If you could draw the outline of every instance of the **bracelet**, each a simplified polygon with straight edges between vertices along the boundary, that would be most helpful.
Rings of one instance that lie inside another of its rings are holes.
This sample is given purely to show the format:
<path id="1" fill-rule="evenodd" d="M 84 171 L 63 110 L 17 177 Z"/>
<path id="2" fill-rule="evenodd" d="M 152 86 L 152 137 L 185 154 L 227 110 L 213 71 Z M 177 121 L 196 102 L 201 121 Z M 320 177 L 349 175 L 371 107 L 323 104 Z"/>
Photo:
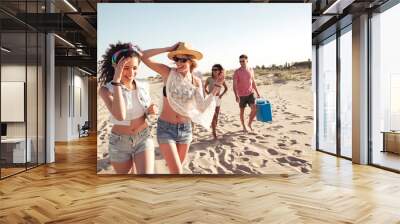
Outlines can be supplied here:
<path id="1" fill-rule="evenodd" d="M 118 86 L 120 86 L 123 85 L 119 82 L 111 82 L 111 85 Z"/>

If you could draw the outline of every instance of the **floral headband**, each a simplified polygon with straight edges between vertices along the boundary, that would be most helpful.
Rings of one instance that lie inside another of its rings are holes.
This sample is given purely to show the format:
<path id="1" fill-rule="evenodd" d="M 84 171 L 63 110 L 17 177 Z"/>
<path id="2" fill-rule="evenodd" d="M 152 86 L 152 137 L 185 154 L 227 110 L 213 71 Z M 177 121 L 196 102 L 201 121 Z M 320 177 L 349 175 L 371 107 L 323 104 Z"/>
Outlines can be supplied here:
<path id="1" fill-rule="evenodd" d="M 112 64 L 115 65 L 117 61 L 117 58 L 121 53 L 126 52 L 132 51 L 138 54 L 139 55 L 141 55 L 141 51 L 139 47 L 137 45 L 133 45 L 130 43 L 129 42 L 129 47 L 124 49 L 119 50 L 112 55 L 111 60 Z"/>

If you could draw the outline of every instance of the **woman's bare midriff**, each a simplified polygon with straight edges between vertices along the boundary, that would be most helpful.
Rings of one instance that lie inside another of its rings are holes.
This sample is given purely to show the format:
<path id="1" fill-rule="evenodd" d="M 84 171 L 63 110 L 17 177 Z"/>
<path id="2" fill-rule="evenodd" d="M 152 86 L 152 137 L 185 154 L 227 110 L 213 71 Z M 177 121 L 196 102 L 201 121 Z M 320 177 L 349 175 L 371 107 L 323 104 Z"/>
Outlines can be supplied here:
<path id="1" fill-rule="evenodd" d="M 175 124 L 182 123 L 186 123 L 191 122 L 191 119 L 187 117 L 181 115 L 175 112 L 170 106 L 168 101 L 166 97 L 163 97 L 163 107 L 162 112 L 159 118 L 167 122 Z"/>
<path id="2" fill-rule="evenodd" d="M 129 126 L 127 125 L 113 125 L 111 132 L 121 135 L 134 135 L 148 127 L 148 125 L 145 119 L 145 116 L 142 116 L 142 117 L 132 120 Z"/>

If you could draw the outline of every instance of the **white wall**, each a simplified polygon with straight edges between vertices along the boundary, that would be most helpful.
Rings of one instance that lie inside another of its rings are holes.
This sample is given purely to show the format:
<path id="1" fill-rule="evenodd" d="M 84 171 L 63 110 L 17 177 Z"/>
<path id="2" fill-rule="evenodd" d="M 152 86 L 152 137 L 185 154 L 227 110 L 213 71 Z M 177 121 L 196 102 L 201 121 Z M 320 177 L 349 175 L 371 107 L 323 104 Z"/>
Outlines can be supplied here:
<path id="1" fill-rule="evenodd" d="M 56 126 L 55 141 L 68 141 L 79 138 L 78 128 L 78 124 L 83 125 L 88 119 L 88 78 L 83 76 L 84 74 L 75 68 L 69 67 L 56 67 L 55 114 Z M 79 108 L 81 104 L 82 109 L 81 114 Z"/>

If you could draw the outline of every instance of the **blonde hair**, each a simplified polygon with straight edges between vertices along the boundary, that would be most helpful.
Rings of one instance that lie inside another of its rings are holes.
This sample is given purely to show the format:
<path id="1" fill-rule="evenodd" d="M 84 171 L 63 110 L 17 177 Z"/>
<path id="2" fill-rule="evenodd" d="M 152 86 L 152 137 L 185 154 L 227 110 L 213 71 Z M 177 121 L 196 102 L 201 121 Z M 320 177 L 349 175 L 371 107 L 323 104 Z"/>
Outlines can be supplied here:
<path id="1" fill-rule="evenodd" d="M 193 59 L 189 60 L 191 61 L 190 70 L 191 74 L 193 72 L 196 67 L 197 69 L 197 61 Z"/>

